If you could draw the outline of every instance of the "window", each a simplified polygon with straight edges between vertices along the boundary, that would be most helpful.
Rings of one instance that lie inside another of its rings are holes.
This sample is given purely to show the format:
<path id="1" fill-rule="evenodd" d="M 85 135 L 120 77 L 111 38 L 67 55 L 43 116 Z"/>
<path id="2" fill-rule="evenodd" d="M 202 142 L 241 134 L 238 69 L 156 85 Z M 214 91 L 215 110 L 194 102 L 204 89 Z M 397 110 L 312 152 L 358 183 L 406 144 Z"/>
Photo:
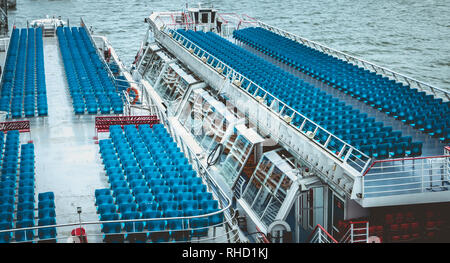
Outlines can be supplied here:
<path id="1" fill-rule="evenodd" d="M 267 156 L 263 156 L 260 161 L 244 193 L 244 200 L 250 205 L 253 210 L 261 219 L 266 225 L 270 225 L 275 219 L 281 207 L 292 184 L 292 180 L 275 165 Z"/>

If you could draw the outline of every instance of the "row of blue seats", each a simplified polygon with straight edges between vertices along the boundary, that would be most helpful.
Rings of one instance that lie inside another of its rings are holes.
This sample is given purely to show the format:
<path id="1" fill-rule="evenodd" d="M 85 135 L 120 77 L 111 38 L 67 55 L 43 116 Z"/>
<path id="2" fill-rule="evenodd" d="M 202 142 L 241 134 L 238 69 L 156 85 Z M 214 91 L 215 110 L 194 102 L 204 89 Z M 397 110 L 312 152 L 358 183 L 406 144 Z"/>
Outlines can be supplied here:
<path id="1" fill-rule="evenodd" d="M 125 134 L 120 126 L 110 126 L 110 138 L 99 142 L 100 150 L 110 184 L 111 189 L 97 189 L 96 194 L 96 203 L 101 220 L 109 220 L 104 218 L 122 219 L 183 217 L 210 213 L 218 210 L 218 203 L 207 190 L 201 178 L 194 171 L 162 125 L 158 124 L 151 127 L 147 125 L 140 125 L 138 130 L 134 125 L 125 126 Z M 122 224 L 104 225 L 102 231 L 107 234 L 118 233 L 123 230 L 128 232 L 126 239 L 133 232 L 152 231 L 143 239 L 158 242 L 169 241 L 169 237 L 176 241 L 187 241 L 189 236 L 201 236 L 206 235 L 210 225 L 222 223 L 222 214 L 206 218 L 191 219 L 190 231 L 184 231 L 188 226 L 182 224 L 182 220 L 151 220 L 136 224 Z M 202 229 L 192 229 L 197 227 Z"/>
<path id="2" fill-rule="evenodd" d="M 234 31 L 233 36 L 237 39 L 276 59 L 326 83 L 335 88 L 381 111 L 447 143 L 450 141 L 450 101 L 445 102 L 441 99 L 396 82 L 385 77 L 356 66 L 292 40 L 262 28 L 261 27 L 243 29 Z M 416 105 L 412 109 L 410 105 Z"/>
<path id="3" fill-rule="evenodd" d="M 48 116 L 48 109 L 46 93 L 45 76 L 43 53 L 42 28 L 35 29 L 33 28 L 26 29 L 24 28 L 20 30 L 15 28 L 12 33 L 5 65 L 0 102 L 0 110 L 5 111 L 10 113 L 9 117 L 15 118 L 28 117 L 34 117 L 36 113 L 36 100 L 38 116 Z"/>
<path id="4" fill-rule="evenodd" d="M 123 102 L 113 82 L 109 77 L 106 70 L 99 57 L 84 28 L 82 27 L 78 28 L 58 27 L 57 33 L 64 64 L 70 92 L 72 97 L 74 110 L 75 114 L 84 114 L 86 110 L 90 114 L 96 114 L 99 112 L 103 114 L 109 114 L 111 111 L 117 114 L 123 113 Z"/>
<path id="5" fill-rule="evenodd" d="M 41 228 L 37 230 L 38 243 L 55 243 L 57 235 L 56 227 L 51 225 L 56 225 L 56 218 L 54 196 L 53 192 L 38 193 L 38 222 L 37 226 L 52 226 L 47 228 Z M 15 228 L 23 228 L 36 226 L 36 222 L 34 201 L 29 200 L 18 204 L 18 209 Z M 34 242 L 36 238 L 36 230 L 31 229 L 29 230 L 19 230 L 14 232 L 15 242 Z"/>
<path id="6" fill-rule="evenodd" d="M 376 123 L 373 118 L 368 118 L 367 114 L 361 113 L 357 110 L 315 87 L 303 81 L 299 78 L 289 73 L 240 47 L 230 42 L 211 32 L 206 33 L 181 30 L 173 33 L 175 39 L 181 39 L 178 34 L 183 35 L 239 72 L 276 96 L 298 111 L 304 114 L 320 125 L 327 126 L 348 122 L 348 128 L 356 130 L 358 128 L 368 128 L 380 124 L 383 129 L 383 122 Z M 380 133 L 375 133 L 371 136 L 380 141 L 382 141 L 399 133 L 401 138 L 401 132 L 389 130 L 391 131 Z M 332 151 L 337 152 L 342 149 L 343 143 L 337 140 L 332 140 L 327 147 Z M 371 145 L 375 150 L 375 154 L 369 151 L 365 151 L 371 156 L 379 158 L 385 158 L 386 154 L 376 154 L 376 144 Z M 297 115 L 293 120 L 293 124 L 300 127 L 304 120 L 302 117 Z M 312 123 L 308 123 L 302 127 L 303 131 L 314 131 L 315 128 Z M 316 140 L 325 142 L 327 134 L 316 134 Z M 256 86 L 249 86 L 250 93 L 256 92 Z M 244 81 L 241 86 L 246 89 L 250 83 Z M 293 113 L 288 110 L 284 114 L 289 116 Z M 182 43 L 190 47 L 188 41 L 186 41 Z"/>
<path id="7" fill-rule="evenodd" d="M 2 162 L 2 177 L 0 181 L 0 230 L 16 229 L 35 226 L 35 176 L 34 162 L 35 158 L 34 151 L 34 144 L 30 143 L 20 145 L 20 168 L 16 169 L 19 162 L 19 131 L 15 130 L 7 133 L 5 145 L 5 151 Z M 49 225 L 54 225 L 49 221 L 54 220 L 55 216 L 54 205 L 54 194 L 50 192 L 38 194 L 38 226 Z M 0 233 L 0 242 L 33 242 L 35 238 L 35 230 L 13 231 Z M 38 229 L 39 243 L 46 239 L 54 238 L 53 229 Z M 17 170 L 19 170 L 20 175 L 17 181 Z M 0 136 L 0 141 L 3 142 L 3 136 Z"/>
<path id="8" fill-rule="evenodd" d="M 167 231 L 168 236 L 172 237 L 175 241 L 187 241 L 186 239 L 180 240 L 180 231 L 189 228 L 193 230 L 188 233 L 183 233 L 193 236 L 202 236 L 207 234 L 207 229 L 210 225 L 206 218 L 197 218 L 183 221 L 178 219 L 168 219 L 171 217 L 179 217 L 196 215 L 200 215 L 200 211 L 217 211 L 217 200 L 203 200 L 201 208 L 197 208 L 197 203 L 193 200 L 185 200 L 182 202 L 183 206 L 183 211 L 176 209 L 176 204 L 172 207 L 166 206 L 171 201 L 163 201 L 160 208 L 158 201 L 148 201 L 142 202 L 138 205 L 130 200 L 122 201 L 124 194 L 118 194 L 114 199 L 111 195 L 121 190 L 102 189 L 97 189 L 96 193 L 96 197 L 100 219 L 102 221 L 108 220 L 145 219 L 166 218 L 163 220 L 151 220 L 138 222 L 112 223 L 104 224 L 102 230 L 106 234 L 114 234 L 121 233 L 122 230 L 127 232 L 125 239 L 129 240 L 135 236 L 130 234 L 138 232 L 143 232 L 147 230 L 151 232 L 158 231 Z M 150 233 L 146 236 L 153 242 L 163 242 L 169 240 L 160 240 L 152 235 L 155 233 Z M 183 235 L 184 239 L 189 235 Z M 214 222 L 219 224 L 221 221 Z M 186 211 L 192 211 L 188 214 Z M 108 199 L 108 202 L 103 201 Z"/>

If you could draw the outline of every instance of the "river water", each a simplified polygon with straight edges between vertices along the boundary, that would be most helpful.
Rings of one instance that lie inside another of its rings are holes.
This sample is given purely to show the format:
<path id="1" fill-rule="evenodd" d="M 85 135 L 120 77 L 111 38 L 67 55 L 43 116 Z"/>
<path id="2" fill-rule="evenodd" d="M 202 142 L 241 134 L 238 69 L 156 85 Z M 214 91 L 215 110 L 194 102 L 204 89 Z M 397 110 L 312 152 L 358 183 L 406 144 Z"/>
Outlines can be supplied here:
<path id="1" fill-rule="evenodd" d="M 435 86 L 450 90 L 450 17 L 447 12 L 450 8 L 450 1 L 434 0 L 386 0 L 370 1 L 348 0 L 324 0 L 320 1 L 304 0 L 283 0 L 279 1 L 259 0 L 244 0 L 238 1 L 225 0 L 203 2 L 225 12 L 245 13 L 260 20 L 311 40 L 317 41 L 328 46 L 364 59 Z M 17 8 L 9 11 L 10 27 L 15 20 L 16 26 L 26 26 L 26 20 L 41 18 L 47 15 L 60 15 L 65 21 L 68 17 L 72 25 L 79 26 L 79 18 L 82 17 L 88 25 L 93 27 L 95 34 L 105 35 L 110 41 L 123 61 L 128 65 L 132 62 L 146 31 L 144 20 L 152 11 L 180 10 L 186 5 L 186 1 L 172 0 L 159 1 L 151 0 L 130 0 L 124 1 L 106 0 L 17 0 Z M 192 6 L 199 2 L 187 1 Z"/>

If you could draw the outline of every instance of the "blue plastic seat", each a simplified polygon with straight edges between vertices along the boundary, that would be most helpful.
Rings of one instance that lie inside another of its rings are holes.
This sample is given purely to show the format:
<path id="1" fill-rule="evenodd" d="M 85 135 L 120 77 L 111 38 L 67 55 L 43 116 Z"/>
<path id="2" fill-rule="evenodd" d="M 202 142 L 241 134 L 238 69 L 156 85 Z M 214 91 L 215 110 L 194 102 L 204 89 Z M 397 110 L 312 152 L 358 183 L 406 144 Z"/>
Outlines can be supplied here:
<path id="1" fill-rule="evenodd" d="M 193 230 L 192 231 L 192 236 L 197 237 L 202 237 L 207 235 L 208 233 L 209 228 L 209 223 L 208 218 L 202 217 L 198 218 L 192 218 L 190 221 L 190 225 Z"/>
<path id="2" fill-rule="evenodd" d="M 199 192 L 194 195 L 194 196 L 196 200 L 200 203 L 205 200 L 213 200 L 213 197 L 211 192 Z"/>
<path id="3" fill-rule="evenodd" d="M 132 195 L 130 194 L 121 194 L 115 197 L 117 198 L 115 200 L 117 205 L 126 204 L 126 203 L 130 203 L 134 202 L 134 199 Z"/>
<path id="4" fill-rule="evenodd" d="M 125 222 L 124 225 L 124 230 L 128 232 L 141 232 L 144 230 L 144 226 L 145 226 L 143 221 L 138 221 L 134 222 Z M 131 212 L 122 212 L 122 219 L 124 220 L 135 219 L 139 219 L 141 218 L 140 213 L 133 211 L 129 211 Z"/>
<path id="5" fill-rule="evenodd" d="M 224 219 L 223 212 L 221 212 L 216 214 L 215 214 L 208 217 L 209 224 L 212 225 L 218 225 L 224 222 Z M 214 209 L 215 208 L 211 209 L 206 209 L 206 214 L 214 213 L 220 210 L 218 209 Z"/>
<path id="6" fill-rule="evenodd" d="M 391 144 L 387 143 L 385 144 L 380 144 L 376 146 L 376 154 L 374 154 L 375 157 L 379 159 L 384 159 L 389 158 L 390 154 L 390 149 L 392 146 Z"/>
<path id="7" fill-rule="evenodd" d="M 149 203 L 154 201 L 155 199 L 155 197 L 150 193 L 140 193 L 142 194 L 137 194 L 135 198 L 136 198 L 136 202 L 139 204 L 144 203 Z"/>
<path id="8" fill-rule="evenodd" d="M 164 212 L 166 211 L 173 210 L 177 210 L 179 205 L 177 201 L 160 201 L 161 207 Z"/>
<path id="9" fill-rule="evenodd" d="M 41 209 L 38 211 L 38 215 L 39 219 L 41 219 L 49 217 L 55 218 L 56 216 L 55 209 L 53 208 L 44 208 L 46 209 Z"/>
<path id="10" fill-rule="evenodd" d="M 219 208 L 218 207 L 218 201 L 216 200 L 204 200 L 200 202 L 200 205 L 201 209 L 206 210 L 210 210 Z"/>
<path id="11" fill-rule="evenodd" d="M 155 201 L 151 201 L 153 202 L 143 202 L 139 204 L 139 211 L 144 212 L 144 213 L 148 211 L 155 211 L 157 210 L 161 212 L 162 211 L 158 210 L 159 208 L 159 203 Z"/>
<path id="12" fill-rule="evenodd" d="M 22 210 L 24 211 L 17 212 L 17 218 L 19 221 L 26 220 L 34 220 L 35 216 L 34 214 L 34 210 Z"/>
<path id="13" fill-rule="evenodd" d="M 123 203 L 119 205 L 119 212 L 123 214 L 125 213 L 132 212 L 136 212 L 137 210 L 137 204 L 133 202 L 134 203 Z"/>
<path id="14" fill-rule="evenodd" d="M 13 236 L 12 232 L 3 232 L 1 233 L 0 234 L 0 243 L 7 243 L 11 242 Z M 13 227 L 12 222 L 0 222 L 0 230 L 5 230 L 12 229 Z"/>
<path id="15" fill-rule="evenodd" d="M 106 188 L 104 189 L 96 189 L 95 192 L 95 196 L 96 198 L 101 195 L 111 195 L 111 190 Z"/>
<path id="16" fill-rule="evenodd" d="M 167 221 L 163 220 L 156 220 L 152 221 L 147 221 L 148 230 L 152 232 L 149 233 L 149 237 L 151 241 L 156 243 L 163 242 L 168 242 L 169 240 L 169 232 L 164 231 L 167 227 Z"/>
<path id="17" fill-rule="evenodd" d="M 103 196 L 98 196 L 96 199 L 96 205 L 99 206 L 105 204 L 113 204 L 114 202 L 114 200 L 112 196 L 108 195 L 101 195 Z"/>
<path id="18" fill-rule="evenodd" d="M 409 154 L 409 156 L 414 156 L 412 157 L 419 156 L 422 154 L 422 147 L 423 143 L 421 142 L 413 142 L 411 146 L 411 150 Z"/>
<path id="19" fill-rule="evenodd" d="M 0 213 L 8 212 L 9 213 L 13 213 L 14 211 L 14 205 L 12 204 L 3 204 L 5 205 L 0 205 Z"/>
<path id="20" fill-rule="evenodd" d="M 405 142 L 401 142 L 393 145 L 393 157 L 397 158 L 401 157 L 405 157 L 406 153 L 406 149 L 407 143 Z"/>
<path id="21" fill-rule="evenodd" d="M 97 213 L 102 214 L 111 214 L 116 213 L 116 207 L 115 205 L 110 203 L 111 204 L 102 204 L 97 207 Z"/>
<path id="22" fill-rule="evenodd" d="M 39 239 L 51 239 L 51 241 L 57 241 L 53 239 L 55 239 L 57 235 L 56 227 L 51 227 L 47 228 L 39 228 L 38 231 L 38 235 Z M 39 226 L 45 226 L 56 225 L 56 221 L 55 218 L 48 217 L 39 220 L 38 223 Z"/>
<path id="23" fill-rule="evenodd" d="M 129 188 L 127 187 L 118 187 L 113 190 L 113 196 L 116 197 L 119 195 L 127 194 L 127 195 L 131 193 Z"/>
<path id="24" fill-rule="evenodd" d="M 196 193 L 202 192 L 206 192 L 206 186 L 203 184 L 194 184 L 196 185 L 191 185 L 190 187 L 191 191 L 195 194 Z"/>
<path id="25" fill-rule="evenodd" d="M 14 214 L 10 212 L 2 212 L 4 213 L 0 213 L 0 223 L 9 223 L 13 222 Z"/>
<path id="26" fill-rule="evenodd" d="M 181 201 L 181 206 L 183 210 L 194 210 L 199 208 L 198 203 L 196 200 L 185 200 Z"/>
<path id="27" fill-rule="evenodd" d="M 187 192 L 187 191 L 185 192 L 177 192 L 175 195 L 175 199 L 180 202 L 181 201 L 185 201 L 194 200 L 194 196 L 192 192 Z"/>
<path id="28" fill-rule="evenodd" d="M 15 231 L 15 240 L 19 242 L 30 241 L 31 241 L 34 239 L 35 235 L 35 231 L 33 230 L 23 230 L 19 231 Z M 34 225 L 34 220 L 21 220 L 16 223 L 16 228 L 22 228 L 33 227 Z"/>

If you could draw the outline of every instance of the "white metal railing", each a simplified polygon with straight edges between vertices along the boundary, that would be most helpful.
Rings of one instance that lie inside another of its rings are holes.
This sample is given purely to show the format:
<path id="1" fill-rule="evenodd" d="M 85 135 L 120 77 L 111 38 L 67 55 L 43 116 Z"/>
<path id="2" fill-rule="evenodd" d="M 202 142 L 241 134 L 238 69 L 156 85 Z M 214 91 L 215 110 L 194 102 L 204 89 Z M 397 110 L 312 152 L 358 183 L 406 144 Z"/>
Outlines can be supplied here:
<path id="1" fill-rule="evenodd" d="M 450 92 L 441 88 L 436 87 L 386 68 L 342 52 L 313 41 L 307 39 L 288 32 L 260 21 L 258 21 L 258 25 L 263 28 L 290 39 L 335 57 L 366 69 L 389 78 L 403 83 L 408 85 L 413 88 L 430 93 L 437 97 L 441 98 L 448 101 L 450 100 Z"/>
<path id="2" fill-rule="evenodd" d="M 226 79 L 230 80 L 234 85 L 256 100 L 283 120 L 289 125 L 306 136 L 312 139 L 325 150 L 338 159 L 352 167 L 358 172 L 362 174 L 370 164 L 371 158 L 349 144 L 334 135 L 316 123 L 300 113 L 258 85 L 235 70 L 188 39 L 184 36 L 172 30 L 167 30 L 163 32 L 172 38 L 181 46 L 193 55 L 215 70 Z M 241 87 L 245 80 L 249 84 L 245 87 Z M 250 92 L 251 87 L 256 91 Z"/>
<path id="3" fill-rule="evenodd" d="M 445 191 L 450 191 L 450 156 L 447 151 L 446 155 L 427 157 L 409 158 L 375 161 L 372 165 L 366 172 L 362 178 L 362 194 L 364 198 L 383 196 L 388 196 L 404 194 Z"/>
<path id="4" fill-rule="evenodd" d="M 10 37 L 6 37 L 8 38 L 4 38 L 0 39 L 1 46 L 3 47 L 4 52 L 5 56 L 4 57 L 4 61 L 2 65 L 2 70 L 0 76 L 0 80 L 3 81 L 3 75 L 5 70 L 6 62 L 8 54 L 9 48 Z"/>
<path id="5" fill-rule="evenodd" d="M 90 31 L 87 27 L 83 19 L 81 17 L 80 19 L 80 24 L 85 30 L 97 54 L 102 62 L 104 68 L 107 72 L 111 79 L 112 80 L 114 80 L 114 75 L 111 71 L 107 63 L 104 58 L 104 55 L 100 53 L 100 52 L 92 36 Z"/>
<path id="6" fill-rule="evenodd" d="M 340 240 L 339 243 L 368 243 L 369 233 L 369 222 L 367 221 L 358 221 L 356 222 L 350 221 L 348 226 Z"/>
<path id="7" fill-rule="evenodd" d="M 309 237 L 308 240 L 309 243 L 338 243 L 338 241 L 331 236 L 319 223 L 312 232 Z"/>
<path id="8" fill-rule="evenodd" d="M 228 242 L 238 239 L 237 234 L 234 229 L 225 226 L 230 222 L 225 220 L 221 223 L 213 225 L 194 227 L 191 224 L 192 219 L 197 218 L 204 218 L 222 213 L 224 209 L 221 210 L 213 213 L 198 216 L 162 218 L 134 219 L 124 220 L 86 221 L 62 224 L 17 228 L 5 230 L 0 230 L 0 235 L 7 233 L 11 234 L 12 236 L 10 243 L 38 242 L 47 241 L 60 242 L 65 243 L 69 237 L 71 237 L 70 231 L 74 228 L 82 227 L 87 229 L 85 236 L 95 238 L 93 243 L 98 243 L 109 236 L 158 233 L 164 233 L 169 236 L 175 232 L 186 233 L 191 238 L 186 241 L 178 241 L 179 242 Z M 167 225 L 170 225 L 170 221 L 181 220 L 182 229 L 172 230 L 162 230 L 152 231 L 144 229 L 141 231 L 135 231 L 140 228 L 135 225 L 145 223 L 152 221 L 167 221 Z M 106 224 L 109 223 L 121 223 L 121 232 L 115 233 L 103 233 L 99 231 L 102 224 Z M 50 228 L 55 228 L 58 234 L 55 238 L 41 239 L 38 236 L 39 230 Z M 15 240 L 15 233 L 19 231 L 33 231 L 34 238 L 30 240 L 18 241 Z M 195 238 L 191 235 L 192 232 L 204 231 L 209 234 Z M 127 232 L 124 228 L 126 223 L 133 223 L 133 232 Z M 223 227 L 224 231 L 216 235 L 215 229 L 218 227 Z M 177 241 L 168 239 L 167 241 L 172 243 Z"/>

